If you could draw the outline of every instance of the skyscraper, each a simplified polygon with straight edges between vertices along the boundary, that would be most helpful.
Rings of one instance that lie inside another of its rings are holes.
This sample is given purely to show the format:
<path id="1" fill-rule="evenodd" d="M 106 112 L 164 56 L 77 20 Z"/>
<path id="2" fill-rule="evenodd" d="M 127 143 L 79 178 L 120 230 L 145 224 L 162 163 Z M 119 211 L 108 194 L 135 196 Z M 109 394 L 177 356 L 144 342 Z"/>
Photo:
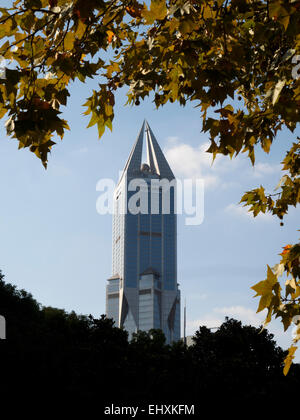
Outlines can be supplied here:
<path id="1" fill-rule="evenodd" d="M 148 331 L 152 328 L 161 329 L 164 333 L 168 343 L 180 340 L 180 294 L 177 282 L 177 225 L 175 201 L 175 178 L 162 152 L 148 123 L 144 122 L 114 193 L 114 206 L 112 243 L 112 276 L 108 280 L 106 292 L 106 313 L 109 318 L 113 318 L 117 326 L 125 328 L 129 333 L 129 337 L 138 330 Z M 146 135 L 147 163 L 142 163 L 142 157 L 144 134 Z"/>

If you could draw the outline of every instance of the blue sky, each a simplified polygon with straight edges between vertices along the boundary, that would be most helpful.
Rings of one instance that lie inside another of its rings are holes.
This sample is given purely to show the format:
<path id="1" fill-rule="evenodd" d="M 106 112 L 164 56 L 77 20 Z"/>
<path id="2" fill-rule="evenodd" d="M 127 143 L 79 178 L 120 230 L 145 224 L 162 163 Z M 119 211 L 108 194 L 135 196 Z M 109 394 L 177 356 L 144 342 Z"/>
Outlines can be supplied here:
<path id="1" fill-rule="evenodd" d="M 292 136 L 287 130 L 278 135 L 269 155 L 257 149 L 257 166 L 255 170 L 244 155 L 232 161 L 222 156 L 211 167 L 211 158 L 205 151 L 209 140 L 207 135 L 201 132 L 200 110 L 189 104 L 184 108 L 172 103 L 157 110 L 149 98 L 137 107 L 124 106 L 126 97 L 124 89 L 117 95 L 113 133 L 107 131 L 99 141 L 95 127 L 86 129 L 89 118 L 82 115 L 84 109 L 81 105 L 97 85 L 97 80 L 83 84 L 78 82 L 71 89 L 71 97 L 64 114 L 71 128 L 62 142 L 58 138 L 49 160 L 48 169 L 44 169 L 39 160 L 27 150 L 17 150 L 17 141 L 6 136 L 3 122 L 1 122 L 0 159 L 0 180 L 1 194 L 0 217 L 0 268 L 6 276 L 7 281 L 27 290 L 42 304 L 97 316 L 105 312 L 105 281 L 111 274 L 111 241 L 112 215 L 99 215 L 96 211 L 96 201 L 100 194 L 96 190 L 97 181 L 102 178 L 111 178 L 117 181 L 119 172 L 124 166 L 144 119 L 147 119 L 175 174 L 179 177 L 205 178 L 205 211 L 203 224 L 196 226 L 185 226 L 184 216 L 178 216 L 178 276 L 183 300 L 187 300 L 187 332 L 191 335 L 201 324 L 216 328 L 228 315 L 258 326 L 266 314 L 255 314 L 258 301 L 250 287 L 265 277 L 267 263 L 271 266 L 277 263 L 283 246 L 298 241 L 298 209 L 291 209 L 281 228 L 278 220 L 269 216 L 263 216 L 253 219 L 238 203 L 243 192 L 262 184 L 272 192 L 280 177 L 280 163 L 292 140 L 300 135 L 299 129 Z M 281 346 L 289 347 L 292 332 L 283 333 L 281 323 L 272 321 L 269 328 Z M 299 350 L 296 359 L 300 361 Z"/>
<path id="2" fill-rule="evenodd" d="M 85 129 L 89 119 L 83 116 L 81 105 L 97 82 L 92 81 L 85 85 L 78 83 L 71 88 L 72 96 L 63 116 L 70 122 L 71 131 L 54 147 L 46 171 L 35 156 L 27 150 L 17 150 L 17 142 L 7 137 L 2 123 L 1 129 L 0 158 L 1 205 L 0 210 L 0 265 L 8 281 L 31 292 L 37 300 L 43 304 L 98 316 L 105 312 L 105 281 L 111 274 L 111 216 L 96 213 L 96 201 L 100 194 L 96 190 L 97 181 L 103 177 L 117 180 L 119 172 L 124 166 L 144 118 L 148 120 L 176 175 L 181 178 L 203 177 L 205 181 L 205 211 L 203 224 L 196 226 L 185 226 L 185 216 L 178 216 L 178 276 L 183 300 L 187 299 L 187 331 L 192 334 L 201 323 L 211 327 L 219 325 L 227 315 L 258 326 L 264 315 L 255 315 L 258 302 L 250 286 L 265 278 L 266 264 L 273 265 L 278 261 L 282 246 L 297 241 L 296 209 L 291 210 L 282 228 L 276 219 L 266 216 L 253 219 L 237 204 L 244 191 L 262 184 L 272 189 L 280 176 L 280 161 L 292 138 L 288 132 L 282 133 L 276 138 L 271 155 L 257 152 L 257 170 L 253 168 L 244 155 L 232 161 L 222 157 L 211 166 L 211 157 L 205 152 L 209 137 L 202 133 L 199 109 L 189 105 L 184 108 L 172 103 L 157 111 L 149 99 L 137 107 L 123 107 L 126 101 L 125 90 L 118 94 L 113 132 L 106 132 L 102 139 L 98 141 L 96 128 Z M 281 345 L 287 347 L 291 337 L 291 333 L 282 334 L 280 322 L 273 322 L 270 328 Z"/>

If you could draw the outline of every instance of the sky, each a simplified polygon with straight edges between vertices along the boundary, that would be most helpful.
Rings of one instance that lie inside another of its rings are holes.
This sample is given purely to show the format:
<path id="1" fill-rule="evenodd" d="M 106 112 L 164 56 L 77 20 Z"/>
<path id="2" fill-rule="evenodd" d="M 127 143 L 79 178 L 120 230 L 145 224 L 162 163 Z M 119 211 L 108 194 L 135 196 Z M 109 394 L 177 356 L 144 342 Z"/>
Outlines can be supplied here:
<path id="1" fill-rule="evenodd" d="M 277 135 L 269 155 L 258 149 L 255 169 L 244 154 L 230 161 L 227 157 L 218 158 L 212 166 L 211 155 L 205 152 L 209 144 L 208 134 L 202 133 L 200 110 L 190 103 L 184 107 L 172 103 L 157 110 L 149 98 L 136 107 L 125 106 L 127 89 L 122 89 L 117 96 L 113 132 L 107 131 L 99 141 L 96 127 L 86 129 L 90 117 L 83 116 L 84 109 L 82 105 L 97 85 L 97 79 L 84 84 L 77 82 L 72 87 L 68 104 L 62 115 L 69 123 L 71 129 L 53 148 L 46 171 L 34 154 L 27 149 L 18 150 L 17 140 L 7 137 L 3 120 L 0 125 L 0 184 L 1 192 L 0 215 L 0 268 L 6 277 L 6 281 L 26 290 L 41 304 L 98 317 L 105 312 L 105 280 L 111 276 L 112 215 L 98 215 L 95 204 L 100 193 L 96 189 L 97 182 L 104 178 L 118 179 L 119 171 L 123 169 L 144 119 L 148 121 L 173 171 L 178 178 L 203 178 L 205 186 L 203 222 L 197 226 L 186 226 L 185 215 L 178 217 L 178 281 L 180 285 L 182 305 L 186 299 L 187 311 L 187 333 L 192 334 L 202 325 L 218 328 L 227 316 L 241 320 L 245 324 L 259 326 L 265 318 L 265 312 L 256 314 L 258 301 L 250 287 L 266 278 L 266 268 L 279 262 L 282 246 L 298 241 L 299 209 L 291 208 L 282 228 L 278 220 L 268 214 L 254 218 L 238 204 L 244 192 L 263 184 L 271 193 L 281 177 L 280 164 L 292 141 L 300 134 L 299 129 L 294 134 L 284 131 Z M 282 348 L 289 347 L 292 337 L 290 328 L 285 334 L 279 321 L 272 321 L 268 328 Z M 300 363 L 300 349 L 295 359 Z"/>

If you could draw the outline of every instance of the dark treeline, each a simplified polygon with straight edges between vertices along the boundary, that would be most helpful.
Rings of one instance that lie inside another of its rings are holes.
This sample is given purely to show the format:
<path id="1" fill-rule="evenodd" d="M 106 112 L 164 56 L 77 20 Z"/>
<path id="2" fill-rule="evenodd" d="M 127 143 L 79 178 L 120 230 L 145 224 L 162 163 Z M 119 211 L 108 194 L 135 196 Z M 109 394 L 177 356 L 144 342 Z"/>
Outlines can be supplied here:
<path id="1" fill-rule="evenodd" d="M 16 402 L 26 401 L 27 407 L 43 401 L 49 409 L 61 401 L 72 406 L 81 405 L 97 407 L 100 419 L 103 407 L 110 404 L 189 403 L 203 406 L 209 403 L 212 410 L 228 407 L 238 401 L 246 406 L 258 404 L 271 405 L 292 397 L 293 391 L 298 392 L 300 384 L 300 371 L 298 363 L 293 365 L 286 378 L 282 372 L 285 353 L 273 340 L 267 329 L 260 333 L 260 329 L 250 326 L 242 326 L 241 322 L 228 318 L 215 333 L 201 326 L 194 336 L 194 345 L 186 347 L 180 342 L 170 346 L 165 344 L 164 335 L 158 330 L 139 332 L 129 343 L 126 331 L 113 326 L 113 321 L 103 316 L 99 319 L 88 316 L 81 316 L 58 309 L 40 306 L 29 293 L 4 282 L 4 276 L 0 273 L 0 314 L 6 317 L 7 339 L 0 342 L 2 401 L 12 396 Z"/>

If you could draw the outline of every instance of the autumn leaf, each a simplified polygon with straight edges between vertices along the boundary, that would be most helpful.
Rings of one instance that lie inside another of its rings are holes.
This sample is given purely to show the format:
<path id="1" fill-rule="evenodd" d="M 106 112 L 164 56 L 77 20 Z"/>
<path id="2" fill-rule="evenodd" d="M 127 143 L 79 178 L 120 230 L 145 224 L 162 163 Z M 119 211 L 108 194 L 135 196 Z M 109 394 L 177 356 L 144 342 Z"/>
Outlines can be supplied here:
<path id="1" fill-rule="evenodd" d="M 137 3 L 136 4 L 128 6 L 126 6 L 126 10 L 132 17 L 137 18 L 141 18 L 142 14 L 143 7 L 144 6 Z"/>
<path id="2" fill-rule="evenodd" d="M 295 356 L 294 355 L 297 349 L 297 346 L 293 346 L 293 344 L 288 350 L 288 354 L 285 359 L 284 362 L 284 367 L 283 372 L 285 376 L 286 376 L 289 371 L 290 367 Z"/>
<path id="3" fill-rule="evenodd" d="M 114 32 L 113 32 L 110 30 L 109 30 L 105 33 L 107 33 L 107 38 L 109 43 L 110 43 L 112 42 L 115 35 Z"/>
<path id="4" fill-rule="evenodd" d="M 165 0 L 151 0 L 150 9 L 151 10 L 144 9 L 141 14 L 144 17 L 147 24 L 151 24 L 156 20 L 162 20 L 166 17 L 167 13 L 167 9 Z"/>
<path id="5" fill-rule="evenodd" d="M 284 250 L 280 255 L 284 256 L 285 255 L 290 252 L 290 250 L 292 246 L 293 245 L 289 244 L 284 247 L 283 248 Z"/>

